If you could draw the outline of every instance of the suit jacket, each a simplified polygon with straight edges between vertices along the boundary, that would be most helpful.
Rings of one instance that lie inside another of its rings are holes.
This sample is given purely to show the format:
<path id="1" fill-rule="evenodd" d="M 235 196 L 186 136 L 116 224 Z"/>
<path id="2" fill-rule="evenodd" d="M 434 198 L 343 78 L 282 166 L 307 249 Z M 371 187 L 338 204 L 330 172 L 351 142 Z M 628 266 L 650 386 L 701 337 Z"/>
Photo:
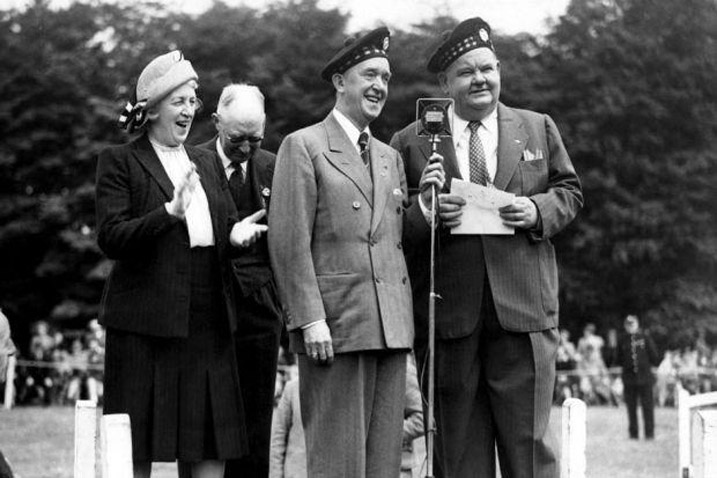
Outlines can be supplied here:
<path id="1" fill-rule="evenodd" d="M 96 183 L 96 209 L 99 246 L 106 255 L 115 262 L 105 285 L 98 318 L 105 326 L 141 334 L 166 337 L 186 337 L 188 332 L 191 262 L 188 231 L 184 222 L 167 213 L 164 204 L 172 199 L 174 187 L 146 135 L 126 144 L 107 148 L 99 154 Z M 184 146 L 189 157 L 197 167 L 201 183 L 208 199 L 227 312 L 232 331 L 236 326 L 230 270 L 227 261 L 229 230 L 236 220 L 234 209 L 226 181 L 220 181 L 219 171 L 211 154 L 190 146 Z"/>
<path id="2" fill-rule="evenodd" d="M 325 120 L 287 136 L 279 149 L 273 187 L 272 211 L 269 220 L 269 250 L 281 298 L 286 311 L 289 331 L 297 331 L 301 326 L 325 318 L 332 332 L 334 350 L 339 353 L 363 350 L 411 348 L 413 341 L 412 311 L 409 280 L 402 249 L 403 216 L 406 194 L 403 164 L 397 152 L 375 138 L 370 142 L 371 178 L 356 149 L 333 115 L 329 114 Z M 304 351 L 300 333 L 291 335 L 294 351 Z"/>
<path id="3" fill-rule="evenodd" d="M 239 248 L 232 253 L 231 265 L 238 288 L 239 308 L 242 302 L 252 296 L 269 316 L 273 320 L 281 321 L 281 306 L 277 296 L 270 261 L 266 234 L 262 236 L 258 241 L 248 248 Z M 236 203 L 238 209 L 244 209 L 245 213 L 238 216 L 240 220 L 262 208 L 266 208 L 268 216 L 271 196 L 271 189 L 275 165 L 276 155 L 263 149 L 258 149 L 248 161 L 247 167 L 250 192 L 254 204 L 260 205 L 255 209 L 249 210 Z M 214 153 L 217 166 L 222 172 L 222 181 L 228 184 L 221 159 L 216 152 L 216 136 L 213 139 L 197 146 Z"/>
<path id="4" fill-rule="evenodd" d="M 556 327 L 558 323 L 558 272 L 551 237 L 567 226 L 581 209 L 583 201 L 580 183 L 553 120 L 547 115 L 507 107 L 499 103 L 498 108 L 499 137 L 497 170 L 494 184 L 496 188 L 532 199 L 537 206 L 542 227 L 534 231 L 517 230 L 515 236 L 469 235 L 451 235 L 449 230 L 440 230 L 436 275 L 436 293 L 443 297 L 436 304 L 436 333 L 439 338 L 458 338 L 470 335 L 478 323 L 486 273 L 501 326 L 508 331 L 531 332 Z M 422 214 L 413 208 L 407 216 L 406 252 L 411 275 L 417 324 L 421 325 L 420 334 L 427 320 L 429 260 L 429 227 Z M 394 135 L 391 144 L 403 155 L 409 191 L 415 202 L 421 173 L 431 153 L 428 140 L 417 136 L 415 122 Z M 444 158 L 447 192 L 452 178 L 461 178 L 452 140 L 446 139 L 439 143 L 438 151 Z"/>

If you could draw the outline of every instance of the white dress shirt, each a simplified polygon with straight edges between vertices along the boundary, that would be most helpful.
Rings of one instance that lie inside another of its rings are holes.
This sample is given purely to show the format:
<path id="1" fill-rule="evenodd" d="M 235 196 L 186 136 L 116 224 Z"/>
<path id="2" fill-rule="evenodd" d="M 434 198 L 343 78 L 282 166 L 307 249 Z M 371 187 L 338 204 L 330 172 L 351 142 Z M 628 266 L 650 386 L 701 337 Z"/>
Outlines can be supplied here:
<path id="1" fill-rule="evenodd" d="M 193 192 L 191 201 L 185 213 L 185 220 L 189 235 L 190 247 L 202 247 L 213 246 L 215 242 L 207 197 L 202 185 L 199 181 Z M 175 147 L 169 147 L 158 144 L 150 139 L 151 144 L 171 182 L 176 188 L 191 168 L 191 162 L 183 146 Z"/>
<path id="2" fill-rule="evenodd" d="M 352 123 L 350 119 L 337 109 L 335 107 L 333 110 L 333 114 L 335 118 L 341 127 L 346 133 L 348 135 L 349 139 L 354 146 L 356 150 L 360 155 L 360 149 L 358 142 L 359 137 L 362 132 L 366 132 L 371 139 L 371 133 L 368 127 L 361 131 Z"/>
<path id="3" fill-rule="evenodd" d="M 481 124 L 477 131 L 483 147 L 485 155 L 490 184 L 492 184 L 495 178 L 498 160 L 497 156 L 499 132 L 498 128 L 497 107 L 485 118 L 481 122 Z M 451 116 L 451 130 L 453 134 L 452 138 L 455 150 L 459 170 L 463 179 L 468 181 L 470 177 L 469 157 L 470 141 L 471 130 L 469 126 L 469 122 L 456 114 L 453 109 Z"/>

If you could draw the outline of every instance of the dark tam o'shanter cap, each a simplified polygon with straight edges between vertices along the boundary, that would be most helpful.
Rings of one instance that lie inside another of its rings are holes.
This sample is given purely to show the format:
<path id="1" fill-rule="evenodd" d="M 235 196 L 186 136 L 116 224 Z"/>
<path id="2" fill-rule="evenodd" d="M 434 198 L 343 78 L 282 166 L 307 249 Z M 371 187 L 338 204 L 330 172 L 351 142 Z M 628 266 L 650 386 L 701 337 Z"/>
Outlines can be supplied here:
<path id="1" fill-rule="evenodd" d="M 321 72 L 321 77 L 325 80 L 331 82 L 332 76 L 336 73 L 342 74 L 350 68 L 355 65 L 371 58 L 378 57 L 388 58 L 388 54 L 390 32 L 387 27 L 380 27 L 369 32 L 362 36 L 348 38 L 345 42 L 343 47 L 326 65 Z"/>
<path id="2" fill-rule="evenodd" d="M 428 61 L 427 68 L 429 72 L 436 73 L 443 71 L 451 65 L 454 61 L 467 52 L 475 49 L 485 47 L 495 52 L 491 37 L 491 29 L 487 22 L 478 17 L 464 20 L 451 31 L 444 32 L 440 41 L 434 49 Z"/>

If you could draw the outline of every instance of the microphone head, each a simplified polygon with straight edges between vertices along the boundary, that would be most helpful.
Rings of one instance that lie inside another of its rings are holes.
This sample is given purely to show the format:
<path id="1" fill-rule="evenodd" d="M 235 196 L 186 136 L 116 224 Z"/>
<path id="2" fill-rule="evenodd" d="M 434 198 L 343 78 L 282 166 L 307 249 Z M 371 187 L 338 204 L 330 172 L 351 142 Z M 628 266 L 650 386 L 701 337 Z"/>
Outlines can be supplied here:
<path id="1" fill-rule="evenodd" d="M 448 115 L 448 108 L 452 105 L 453 100 L 449 98 L 422 98 L 417 101 L 417 134 L 420 136 L 451 136 L 450 123 Z"/>

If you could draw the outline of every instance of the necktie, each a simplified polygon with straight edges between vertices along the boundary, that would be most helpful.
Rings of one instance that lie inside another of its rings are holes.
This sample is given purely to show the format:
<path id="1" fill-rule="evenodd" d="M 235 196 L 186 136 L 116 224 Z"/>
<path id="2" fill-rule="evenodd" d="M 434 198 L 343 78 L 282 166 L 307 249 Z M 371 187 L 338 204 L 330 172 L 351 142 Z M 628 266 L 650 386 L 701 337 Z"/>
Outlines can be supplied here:
<path id="1" fill-rule="evenodd" d="M 368 145 L 369 141 L 369 137 L 366 132 L 362 132 L 358 139 L 358 143 L 360 150 L 360 154 L 365 166 L 368 168 L 370 164 L 370 158 Z"/>
<path id="2" fill-rule="evenodd" d="M 489 177 L 487 167 L 486 158 L 482 143 L 478 134 L 478 129 L 481 123 L 478 121 L 470 121 L 469 126 L 471 131 L 469 143 L 469 165 L 470 181 L 477 184 L 487 185 L 489 181 Z"/>
<path id="3" fill-rule="evenodd" d="M 233 172 L 231 174 L 229 178 L 230 191 L 236 205 L 238 206 L 240 201 L 239 199 L 240 197 L 241 189 L 244 183 L 244 172 L 242 168 L 240 163 L 232 163 Z"/>

